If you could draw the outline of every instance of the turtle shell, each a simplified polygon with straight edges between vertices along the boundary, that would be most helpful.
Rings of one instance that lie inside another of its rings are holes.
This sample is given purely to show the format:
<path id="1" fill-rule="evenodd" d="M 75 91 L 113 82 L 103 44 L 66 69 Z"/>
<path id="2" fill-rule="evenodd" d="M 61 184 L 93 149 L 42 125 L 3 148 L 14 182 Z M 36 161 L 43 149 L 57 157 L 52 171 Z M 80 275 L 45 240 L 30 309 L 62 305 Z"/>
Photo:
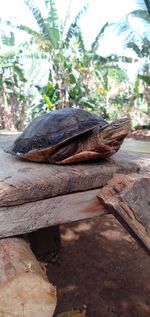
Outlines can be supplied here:
<path id="1" fill-rule="evenodd" d="M 16 140 L 11 148 L 7 152 L 14 154 L 23 158 L 35 161 L 48 161 L 50 162 L 49 158 L 51 154 L 52 154 L 64 144 L 74 140 L 78 136 L 86 134 L 93 129 L 98 126 L 100 130 L 109 125 L 105 120 L 93 113 L 88 112 L 81 109 L 71 108 L 65 108 L 63 109 L 50 111 L 50 112 L 40 116 L 33 120 L 27 127 L 21 135 Z M 72 141 L 71 155 L 74 151 L 73 147 L 74 143 Z"/>

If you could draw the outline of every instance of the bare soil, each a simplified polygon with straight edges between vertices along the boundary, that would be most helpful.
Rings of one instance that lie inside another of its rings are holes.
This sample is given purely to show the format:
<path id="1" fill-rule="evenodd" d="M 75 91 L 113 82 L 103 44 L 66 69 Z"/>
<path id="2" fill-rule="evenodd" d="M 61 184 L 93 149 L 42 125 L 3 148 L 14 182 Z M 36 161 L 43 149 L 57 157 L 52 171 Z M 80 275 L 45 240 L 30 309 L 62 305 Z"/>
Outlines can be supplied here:
<path id="1" fill-rule="evenodd" d="M 150 129 L 139 129 L 132 131 L 128 134 L 128 138 L 131 138 L 137 140 L 150 141 Z"/>
<path id="2" fill-rule="evenodd" d="M 57 286 L 58 298 L 57 308 L 54 316 L 61 312 L 70 311 L 73 309 L 82 309 L 86 304 L 87 308 L 87 317 L 150 317 L 150 258 L 149 254 L 141 243 L 133 237 L 127 230 L 113 215 L 110 214 L 100 218 L 98 217 L 88 221 L 83 221 L 61 226 L 61 233 L 62 245 L 58 257 L 55 262 L 49 264 L 48 274 L 49 280 Z"/>

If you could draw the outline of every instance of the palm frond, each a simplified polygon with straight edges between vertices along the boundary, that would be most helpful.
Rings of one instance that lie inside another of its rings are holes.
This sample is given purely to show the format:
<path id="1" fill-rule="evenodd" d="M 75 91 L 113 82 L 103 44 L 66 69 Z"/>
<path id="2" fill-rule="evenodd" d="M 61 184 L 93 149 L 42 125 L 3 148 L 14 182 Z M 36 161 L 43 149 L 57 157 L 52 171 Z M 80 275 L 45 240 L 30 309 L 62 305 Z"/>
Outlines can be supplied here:
<path id="1" fill-rule="evenodd" d="M 33 0 L 23 0 L 24 2 L 27 6 L 31 12 L 33 16 L 36 21 L 38 26 L 40 27 L 38 28 L 44 32 L 45 30 L 45 19 L 43 18 L 40 10 L 34 2 Z"/>
<path id="2" fill-rule="evenodd" d="M 16 27 L 21 30 L 24 31 L 30 35 L 34 41 L 36 43 L 44 50 L 49 50 L 51 48 L 50 45 L 49 41 L 47 41 L 47 40 L 43 38 L 43 34 L 40 33 L 34 30 L 27 26 L 23 25 L 17 25 Z"/>
<path id="3" fill-rule="evenodd" d="M 48 23 L 52 28 L 57 29 L 59 28 L 59 19 L 58 15 L 55 1 L 51 0 L 45 0 L 45 4 L 48 14 L 48 15 L 47 19 L 46 19 Z"/>
<path id="4" fill-rule="evenodd" d="M 86 51 L 84 41 L 83 35 L 81 30 L 78 26 L 77 28 L 77 32 L 76 36 L 78 41 L 78 45 L 80 46 L 78 46 L 80 51 L 83 52 L 85 52 Z"/>
<path id="5" fill-rule="evenodd" d="M 20 57 L 23 59 L 33 59 L 33 60 L 37 59 L 41 60 L 45 59 L 43 60 L 48 60 L 49 58 L 49 54 L 44 51 L 40 50 L 39 49 L 37 46 L 36 44 L 36 46 L 32 45 L 28 45 L 28 47 L 27 47 L 23 50 L 22 51 Z"/>
<path id="6" fill-rule="evenodd" d="M 150 16 L 150 1 L 148 0 L 144 0 L 145 5 Z"/>
<path id="7" fill-rule="evenodd" d="M 132 41 L 133 42 L 129 42 L 128 46 L 127 44 L 128 48 L 131 48 L 137 55 L 138 56 L 142 55 L 141 54 L 141 51 L 139 47 L 136 43 Z"/>
<path id="8" fill-rule="evenodd" d="M 0 58 L 9 59 L 14 58 L 12 57 L 16 56 L 17 53 L 19 53 L 19 49 L 15 47 L 12 47 L 6 50 L 1 49 L 0 52 Z"/>
<path id="9" fill-rule="evenodd" d="M 57 48 L 58 41 L 59 37 L 59 33 L 58 29 L 53 29 L 53 26 L 52 28 L 50 24 L 49 26 L 48 20 L 43 18 L 40 10 L 34 2 L 33 0 L 24 0 L 25 4 L 27 5 L 34 17 L 38 25 L 43 38 L 48 42 L 49 40 L 54 47 Z"/>
<path id="10" fill-rule="evenodd" d="M 114 31 L 118 37 L 121 36 L 124 38 L 124 45 L 127 46 L 129 42 L 134 41 L 142 41 L 142 36 L 134 29 L 130 26 L 127 16 L 126 18 L 122 20 L 119 22 L 110 24 L 109 27 L 113 28 L 112 29 L 112 31 Z"/>
<path id="11" fill-rule="evenodd" d="M 150 41 L 148 39 L 144 38 L 142 42 L 142 46 L 141 44 L 140 47 L 134 42 L 133 41 L 128 43 L 127 47 L 132 49 L 137 55 L 139 57 L 148 57 L 150 54 Z"/>
<path id="12" fill-rule="evenodd" d="M 143 80 L 146 84 L 150 86 L 150 76 L 146 75 L 143 75 L 139 74 L 138 77 L 139 79 Z"/>
<path id="13" fill-rule="evenodd" d="M 93 58 L 95 62 L 101 65 L 104 64 L 106 65 L 107 61 L 108 63 L 109 61 L 108 57 L 105 57 L 98 54 L 94 52 L 94 54 L 92 51 Z"/>
<path id="14" fill-rule="evenodd" d="M 150 16 L 147 11 L 141 10 L 137 10 L 132 12 L 128 15 L 133 18 L 134 18 L 134 21 L 136 18 L 139 24 L 140 22 L 139 26 L 140 24 L 140 28 L 139 30 L 141 31 L 138 31 L 142 37 L 143 38 L 145 38 L 150 39 Z M 136 24 L 134 28 L 135 30 L 136 26 Z"/>
<path id="15" fill-rule="evenodd" d="M 3 44 L 7 46 L 14 46 L 15 44 L 15 36 L 13 32 L 11 31 L 9 35 L 5 35 L 7 34 L 4 32 L 1 33 L 1 39 Z"/>
<path id="16" fill-rule="evenodd" d="M 68 22 L 70 17 L 71 7 L 72 0 L 69 0 L 68 5 L 66 12 L 65 18 L 63 22 L 62 20 L 60 24 L 61 38 L 64 39 L 64 36 L 67 23 Z"/>
<path id="17" fill-rule="evenodd" d="M 99 41 L 103 35 L 105 31 L 105 30 L 108 26 L 108 22 L 106 23 L 105 24 L 101 29 L 95 39 L 91 45 L 91 49 L 92 51 L 96 51 L 98 47 L 99 43 Z"/>
<path id="18" fill-rule="evenodd" d="M 26 78 L 25 78 L 23 69 L 18 65 L 15 63 L 13 66 L 13 68 L 15 72 L 18 76 L 19 80 L 22 82 L 26 82 Z"/>
<path id="19" fill-rule="evenodd" d="M 73 39 L 73 35 L 74 37 L 77 32 L 77 24 L 75 23 L 71 23 L 71 24 L 67 32 L 65 40 L 68 44 L 70 41 L 72 37 Z"/>
<path id="20" fill-rule="evenodd" d="M 14 24 L 14 27 L 17 27 L 19 30 L 24 31 L 33 38 L 38 38 L 39 37 L 40 38 L 41 37 L 40 33 L 25 25 L 24 25 L 20 24 L 22 25 L 17 25 L 15 26 Z"/>
<path id="21" fill-rule="evenodd" d="M 70 25 L 67 32 L 66 37 L 66 42 L 69 42 L 72 37 L 73 37 L 76 30 L 76 29 L 78 22 L 82 16 L 82 15 L 86 13 L 89 7 L 89 3 L 90 2 L 86 3 L 80 11 L 79 11 L 74 20 Z"/>
<path id="22" fill-rule="evenodd" d="M 83 36 L 82 32 L 80 28 L 77 24 L 72 24 L 72 28 L 71 28 L 69 33 L 67 37 L 66 38 L 65 43 L 69 43 L 72 38 L 75 38 L 77 41 L 79 50 L 83 52 L 86 50 L 85 47 Z"/>
<path id="23" fill-rule="evenodd" d="M 128 15 L 132 15 L 130 16 L 140 18 L 148 22 L 150 22 L 150 16 L 146 10 L 136 10 L 132 12 Z"/>
<path id="24" fill-rule="evenodd" d="M 79 11 L 74 20 L 74 21 L 77 25 L 78 22 L 81 18 L 87 11 L 89 7 L 90 3 L 88 2 L 87 2 L 80 11 Z"/>
<path id="25" fill-rule="evenodd" d="M 53 48 L 57 49 L 59 45 L 60 35 L 60 34 L 59 30 L 55 28 L 55 30 L 52 26 L 52 28 L 49 28 L 49 40 L 51 41 Z"/>
<path id="26" fill-rule="evenodd" d="M 128 46 L 129 42 L 137 42 L 137 45 L 143 45 L 145 39 L 150 40 L 150 0 L 136 0 L 137 8 L 137 9 L 133 11 L 128 13 L 124 19 L 116 23 L 113 23 L 108 26 L 112 27 L 113 31 L 115 31 L 117 36 L 123 36 L 124 40 L 124 47 Z M 137 17 L 138 24 L 138 28 L 136 23 L 134 26 L 134 22 Z M 135 18 L 131 20 L 130 18 Z"/>

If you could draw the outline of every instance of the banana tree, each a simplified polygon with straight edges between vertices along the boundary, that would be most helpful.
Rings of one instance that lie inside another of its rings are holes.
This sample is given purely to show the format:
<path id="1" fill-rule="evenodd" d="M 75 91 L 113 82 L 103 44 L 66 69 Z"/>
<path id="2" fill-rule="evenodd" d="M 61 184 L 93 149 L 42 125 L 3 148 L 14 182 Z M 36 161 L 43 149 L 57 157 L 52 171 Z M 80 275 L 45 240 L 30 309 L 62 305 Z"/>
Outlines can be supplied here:
<path id="1" fill-rule="evenodd" d="M 108 68 L 106 72 L 104 69 L 108 60 L 97 55 L 97 49 L 102 36 L 108 24 L 106 23 L 99 32 L 91 45 L 91 48 L 88 52 L 84 44 L 84 39 L 78 23 L 82 16 L 88 9 L 88 3 L 83 7 L 69 26 L 67 29 L 68 9 L 65 20 L 62 24 L 58 16 L 54 0 L 44 0 L 47 15 L 43 16 L 41 11 L 35 4 L 33 0 L 23 0 L 30 10 L 37 24 L 37 29 L 32 29 L 24 25 L 18 25 L 17 27 L 22 30 L 27 32 L 32 37 L 32 43 L 36 43 L 40 51 L 44 52 L 47 58 L 49 65 L 49 75 L 48 84 L 43 87 L 37 87 L 42 97 L 36 109 L 36 105 L 33 105 L 33 111 L 36 116 L 38 111 L 48 111 L 49 109 L 67 106 L 77 106 L 91 110 L 94 110 L 97 106 L 106 116 L 106 110 L 108 102 L 102 103 L 105 106 L 100 106 L 101 100 L 106 99 L 108 88 L 106 83 Z"/>
<path id="2" fill-rule="evenodd" d="M 81 44 L 81 34 L 78 26 L 78 22 L 82 15 L 86 12 L 88 8 L 88 4 L 85 5 L 76 16 L 67 29 L 66 28 L 67 21 L 68 15 L 68 9 L 67 11 L 66 18 L 63 23 L 59 18 L 57 12 L 56 4 L 54 0 L 45 0 L 44 3 L 47 14 L 46 16 L 43 16 L 42 12 L 34 2 L 33 0 L 24 0 L 25 4 L 27 5 L 33 16 L 37 24 L 37 28 L 38 29 L 34 30 L 24 25 L 18 25 L 17 27 L 22 30 L 27 32 L 31 37 L 34 43 L 36 43 L 40 49 L 47 54 L 47 59 L 49 63 L 49 76 L 54 84 L 59 86 L 60 94 L 60 100 L 63 101 L 59 103 L 59 107 L 63 107 L 68 101 L 68 94 L 67 89 L 68 85 L 68 76 L 67 72 L 69 69 L 69 76 L 71 73 L 71 69 L 68 62 L 70 58 L 70 54 L 71 46 L 70 44 L 72 39 L 80 37 L 79 41 Z"/>
<path id="3" fill-rule="evenodd" d="M 14 44 L 15 44 L 15 37 L 12 31 L 9 36 L 1 32 L 2 47 L 0 53 L 0 98 L 1 102 L 0 113 L 0 124 L 1 128 L 8 129 L 15 129 L 22 128 L 23 119 L 25 115 L 25 106 L 28 99 L 24 92 L 24 87 L 26 80 L 24 74 L 23 68 L 20 62 L 20 48 L 16 48 Z"/>
<path id="4" fill-rule="evenodd" d="M 69 7 L 64 22 L 59 19 L 57 12 L 56 4 L 54 0 L 45 0 L 44 2 L 47 15 L 43 16 L 42 12 L 34 2 L 33 0 L 23 0 L 31 12 L 37 24 L 37 29 L 32 29 L 24 25 L 17 25 L 18 28 L 28 33 L 31 37 L 33 42 L 37 44 L 39 49 L 46 54 L 49 65 L 49 80 L 48 87 L 52 82 L 54 87 L 58 86 L 56 90 L 59 88 L 59 101 L 53 102 L 48 94 L 43 98 L 48 109 L 51 102 L 51 107 L 64 107 L 65 105 L 69 106 L 76 105 L 82 106 L 87 104 L 87 100 L 86 96 L 89 92 L 88 85 L 93 75 L 91 70 L 93 66 L 94 55 L 96 51 L 97 46 L 106 26 L 99 32 L 91 47 L 90 52 L 87 52 L 81 30 L 78 24 L 79 21 L 88 9 L 90 3 L 86 3 L 76 16 L 74 20 L 70 23 L 69 27 L 66 26 L 68 25 Z M 71 0 L 69 4 L 71 4 Z"/>
<path id="5" fill-rule="evenodd" d="M 150 40 L 150 1 L 148 0 L 138 0 L 134 2 L 137 4 L 137 9 L 133 11 L 128 13 L 125 17 L 125 18 L 115 23 L 111 23 L 108 27 L 110 27 L 115 31 L 116 31 L 117 36 L 124 35 L 124 43 L 126 47 L 131 42 L 133 42 L 137 44 L 142 45 L 146 38 L 149 42 Z"/>

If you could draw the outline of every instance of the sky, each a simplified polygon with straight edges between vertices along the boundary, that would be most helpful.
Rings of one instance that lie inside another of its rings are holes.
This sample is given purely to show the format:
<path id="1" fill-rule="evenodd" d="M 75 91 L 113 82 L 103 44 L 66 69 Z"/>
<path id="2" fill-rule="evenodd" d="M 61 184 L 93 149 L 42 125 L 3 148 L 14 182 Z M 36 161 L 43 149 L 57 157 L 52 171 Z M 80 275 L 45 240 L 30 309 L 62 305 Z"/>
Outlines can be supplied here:
<path id="1" fill-rule="evenodd" d="M 137 8 L 135 0 L 90 0 L 90 7 L 87 14 L 82 17 L 80 24 L 83 34 L 86 46 L 89 48 L 92 41 L 93 41 L 101 27 L 107 22 L 116 22 L 123 18 L 126 14 L 136 9 Z M 21 23 L 32 27 L 36 27 L 32 15 L 29 10 L 25 5 L 23 0 L 0 0 L 0 15 L 3 19 L 16 18 Z M 106 38 L 100 49 L 101 51 L 101 55 L 108 55 L 112 53 L 119 53 L 123 49 L 121 39 L 116 38 L 115 34 L 110 34 L 108 31 L 108 35 L 106 32 Z M 71 3 L 70 19 L 72 20 L 87 1 L 85 0 L 72 0 Z M 65 18 L 67 10 L 68 5 L 70 0 L 55 0 L 58 10 L 59 15 L 63 21 L 64 17 Z M 43 8 L 42 4 L 44 0 L 34 0 L 42 10 Z M 18 42 L 21 39 L 19 34 L 18 37 Z"/>

